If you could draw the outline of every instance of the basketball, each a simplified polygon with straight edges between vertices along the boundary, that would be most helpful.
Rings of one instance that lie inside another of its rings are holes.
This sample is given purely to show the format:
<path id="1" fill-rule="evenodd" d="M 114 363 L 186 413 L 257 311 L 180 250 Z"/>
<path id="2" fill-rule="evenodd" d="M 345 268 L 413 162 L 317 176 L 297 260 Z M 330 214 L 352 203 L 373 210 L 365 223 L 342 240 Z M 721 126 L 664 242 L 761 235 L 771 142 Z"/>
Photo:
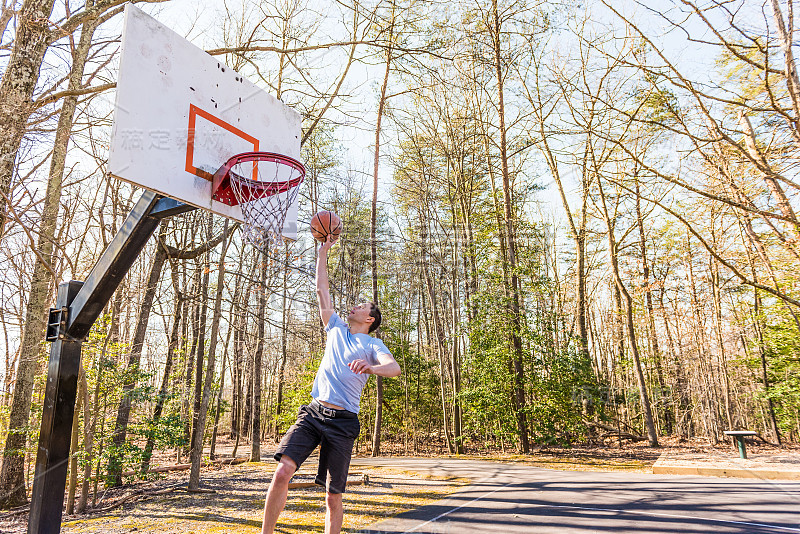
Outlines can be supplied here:
<path id="1" fill-rule="evenodd" d="M 312 235 L 317 241 L 324 242 L 330 233 L 336 238 L 341 234 L 342 226 L 341 219 L 333 211 L 323 210 L 316 213 L 312 218 L 310 223 L 310 227 Z"/>

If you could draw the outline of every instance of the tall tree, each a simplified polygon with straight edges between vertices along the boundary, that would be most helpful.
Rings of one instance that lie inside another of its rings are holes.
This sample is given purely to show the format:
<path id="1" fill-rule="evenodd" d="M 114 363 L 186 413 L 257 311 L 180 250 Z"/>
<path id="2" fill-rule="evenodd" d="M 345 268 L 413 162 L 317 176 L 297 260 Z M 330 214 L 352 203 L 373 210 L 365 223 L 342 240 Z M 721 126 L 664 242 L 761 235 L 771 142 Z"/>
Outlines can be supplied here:
<path id="1" fill-rule="evenodd" d="M 172 279 L 175 298 L 173 315 L 167 350 L 166 360 L 164 366 L 162 380 L 156 399 L 156 403 L 149 423 L 150 427 L 146 433 L 147 438 L 140 465 L 140 471 L 145 474 L 149 468 L 155 443 L 155 430 L 162 415 L 164 406 L 168 398 L 171 375 L 176 353 L 179 346 L 179 339 L 186 299 L 181 290 L 178 274 L 172 262 Z M 159 246 L 164 246 L 159 240 Z"/>
<path id="2" fill-rule="evenodd" d="M 4 207 L 0 212 L 0 236 L 3 235 L 8 216 L 9 207 L 7 203 L 11 196 L 11 186 L 16 157 L 27 126 L 27 121 L 32 111 L 32 100 L 43 59 L 51 38 L 50 29 L 48 22 L 54 5 L 54 0 L 26 0 L 21 7 L 18 18 L 19 24 L 15 37 L 12 52 L 0 83 L 0 124 L 4 125 L 0 132 L 0 195 Z M 83 69 L 81 65 L 80 73 L 82 77 Z M 79 77 L 77 87 L 81 86 Z"/>
<path id="3" fill-rule="evenodd" d="M 256 251 L 256 261 L 258 265 L 259 279 L 257 286 L 257 311 L 255 319 L 257 328 L 256 347 L 252 368 L 252 400 L 250 429 L 251 433 L 251 447 L 250 462 L 261 462 L 261 421 L 262 375 L 265 341 L 266 322 L 268 319 L 266 315 L 268 295 L 270 290 L 267 284 L 267 272 L 270 259 L 266 251 Z"/>
<path id="4" fill-rule="evenodd" d="M 658 437 L 653 419 L 651 405 L 637 341 L 633 308 L 633 300 L 622 279 L 618 262 L 619 249 L 615 235 L 615 226 L 607 204 L 605 191 L 601 181 L 598 179 L 598 191 L 600 196 L 602 211 L 607 227 L 607 234 L 610 264 L 615 285 L 624 300 L 627 336 L 633 358 L 635 374 L 639 391 L 639 396 L 643 413 L 645 426 L 650 446 L 658 447 Z"/>
<path id="5" fill-rule="evenodd" d="M 509 304 L 510 333 L 512 350 L 514 405 L 516 415 L 521 448 L 524 454 L 530 451 L 526 410 L 524 358 L 522 337 L 523 333 L 523 322 L 521 312 L 521 301 L 517 259 L 517 244 L 514 212 L 509 161 L 505 101 L 505 90 L 507 62 L 503 55 L 503 37 L 502 19 L 497 0 L 492 0 L 491 9 L 487 22 L 491 45 L 492 61 L 495 74 L 499 140 L 498 145 L 500 156 L 503 203 L 501 236 L 505 244 L 505 256 L 503 260 L 508 266 L 510 299 Z"/>
<path id="6" fill-rule="evenodd" d="M 66 96 L 63 101 L 50 163 L 50 169 L 38 233 L 36 261 L 33 269 L 16 375 L 16 379 L 9 418 L 8 437 L 5 444 L 0 472 L 0 507 L 12 507 L 25 503 L 24 460 L 34 378 L 47 320 L 48 305 L 55 282 L 54 262 L 54 246 L 66 157 L 79 96 Z M 24 86 L 37 80 L 28 78 L 38 74 L 38 66 L 34 67 L 41 43 L 35 35 L 30 35 L 32 21 L 24 18 L 44 14 L 34 10 L 35 2 L 26 2 L 21 15 L 23 19 L 15 46 L 15 53 L 25 57 L 14 58 L 14 52 L 3 78 L 0 95 L 16 92 L 6 98 L 0 96 L 0 123 L 11 125 L 0 137 L 0 140 L 16 127 L 11 122 L 10 116 L 19 112 L 11 107 L 22 106 L 21 100 L 28 89 Z M 77 45 L 72 50 L 72 65 L 67 89 L 76 91 L 81 87 L 86 63 L 97 21 L 84 25 Z M 6 171 L 7 157 L 13 165 L 14 157 L 11 153 L 13 139 L 6 138 L 0 141 L 0 181 Z M 20 85 L 6 88 L 7 77 L 10 86 L 15 63 L 21 79 L 16 82 Z M 53 3 L 40 2 L 39 9 L 47 9 L 46 21 Z M 0 182 L 0 191 L 8 197 L 8 184 Z M 17 117 L 16 121 L 26 122 L 24 118 Z M 3 223 L 0 219 L 0 234 Z"/>
<path id="7" fill-rule="evenodd" d="M 122 484 L 123 459 L 124 455 L 123 446 L 126 440 L 128 425 L 135 387 L 139 380 L 139 367 L 153 301 L 157 292 L 162 270 L 167 257 L 167 252 L 164 247 L 157 245 L 153 258 L 145 292 L 140 306 L 136 328 L 125 370 L 126 380 L 119 403 L 112 441 L 113 445 L 108 465 L 108 483 L 113 486 L 118 486 Z M 162 226 L 158 241 L 163 241 L 166 235 L 166 227 Z"/>
<path id="8" fill-rule="evenodd" d="M 193 438 L 194 446 L 191 452 L 191 467 L 188 487 L 191 491 L 198 489 L 207 413 L 211 394 L 211 387 L 214 380 L 216 365 L 216 354 L 222 311 L 222 297 L 224 289 L 225 267 L 225 259 L 228 248 L 229 242 L 226 238 L 222 244 L 220 255 L 217 266 L 217 275 L 216 288 L 208 353 L 208 358 L 202 390 L 200 407 L 194 427 Z M 228 220 L 226 220 L 223 234 L 227 236 Z"/>
<path id="9" fill-rule="evenodd" d="M 383 79 L 380 92 L 376 122 L 373 167 L 373 185 L 370 218 L 370 249 L 372 284 L 372 301 L 377 305 L 379 304 L 378 283 L 377 234 L 378 191 L 379 183 L 380 145 L 382 129 L 382 124 L 387 98 L 387 92 L 394 55 L 394 37 L 396 2 L 392 0 L 389 7 L 387 38 L 389 44 L 385 49 L 385 66 Z M 372 443 L 372 457 L 380 456 L 381 429 L 383 418 L 383 377 L 376 376 L 376 409 Z"/>

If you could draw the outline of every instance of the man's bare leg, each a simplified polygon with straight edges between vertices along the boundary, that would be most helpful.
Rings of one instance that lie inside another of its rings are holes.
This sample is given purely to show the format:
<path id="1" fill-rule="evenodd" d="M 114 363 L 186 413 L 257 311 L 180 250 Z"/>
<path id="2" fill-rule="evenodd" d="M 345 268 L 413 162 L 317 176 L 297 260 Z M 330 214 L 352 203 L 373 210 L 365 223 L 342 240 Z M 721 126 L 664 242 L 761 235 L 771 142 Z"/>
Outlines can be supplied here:
<path id="1" fill-rule="evenodd" d="M 297 468 L 296 464 L 292 459 L 283 454 L 274 473 L 267 493 L 264 511 L 262 530 L 262 534 L 272 534 L 276 525 L 278 519 L 285 506 L 288 492 L 288 486 L 291 479 Z"/>
<path id="2" fill-rule="evenodd" d="M 343 521 L 343 513 L 342 494 L 326 493 L 326 509 L 325 534 L 340 534 Z"/>

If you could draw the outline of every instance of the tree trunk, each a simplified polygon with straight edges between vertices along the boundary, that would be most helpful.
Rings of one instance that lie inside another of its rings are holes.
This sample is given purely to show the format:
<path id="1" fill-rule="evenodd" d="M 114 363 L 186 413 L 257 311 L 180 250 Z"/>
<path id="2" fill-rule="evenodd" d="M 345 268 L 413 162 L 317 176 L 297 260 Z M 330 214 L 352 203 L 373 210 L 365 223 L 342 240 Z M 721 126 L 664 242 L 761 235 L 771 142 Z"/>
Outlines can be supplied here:
<path id="1" fill-rule="evenodd" d="M 80 497 L 78 502 L 77 513 L 84 513 L 87 505 L 91 475 L 93 456 L 94 442 L 94 421 L 90 422 L 91 417 L 90 398 L 88 390 L 88 384 L 86 378 L 85 371 L 81 372 L 80 390 L 83 391 L 84 421 L 84 449 L 85 453 L 84 464 L 83 478 Z M 97 400 L 97 396 L 95 396 L 95 403 Z"/>
<path id="2" fill-rule="evenodd" d="M 254 378 L 254 366 L 255 362 L 254 355 L 250 352 L 246 342 L 247 331 L 249 326 L 247 321 L 250 314 L 243 312 L 241 335 L 242 353 L 246 356 L 244 378 L 245 392 L 242 418 L 240 424 L 240 434 L 244 433 L 244 437 L 249 438 L 252 430 L 253 406 Z M 264 278 L 262 269 L 262 276 L 259 276 L 257 281 L 250 285 L 245 295 L 250 295 L 254 290 L 259 300 L 264 290 Z M 257 258 L 253 263 L 251 271 L 251 280 L 255 280 L 256 272 L 256 268 L 260 261 Z M 243 300 L 245 304 L 244 309 L 249 309 L 249 298 L 246 296 Z M 254 319 L 259 322 L 263 319 L 259 316 Z M 258 325 L 255 326 L 256 330 L 258 330 Z"/>
<path id="3" fill-rule="evenodd" d="M 520 298 L 520 286 L 517 271 L 516 243 L 512 210 L 512 196 L 508 161 L 504 101 L 504 91 L 503 62 L 501 58 L 501 30 L 497 0 L 492 0 L 493 27 L 492 31 L 495 75 L 496 73 L 500 141 L 499 145 L 501 161 L 504 209 L 504 229 L 508 264 L 510 273 L 511 297 L 509 309 L 511 321 L 511 342 L 513 350 L 514 403 L 521 448 L 524 455 L 530 452 L 526 411 L 525 382 L 523 361 L 522 324 Z"/>
<path id="4" fill-rule="evenodd" d="M 462 307 L 459 301 L 459 247 L 459 239 L 455 239 L 449 247 L 452 259 L 449 271 L 450 292 L 450 317 L 452 325 L 450 338 L 452 342 L 449 353 L 450 385 L 452 389 L 451 399 L 452 415 L 452 429 L 455 452 L 460 455 L 464 452 L 463 417 L 461 402 L 461 336 L 458 332 L 461 321 L 460 311 Z M 464 234 L 459 227 L 460 223 L 456 201 L 451 194 L 449 198 L 449 204 L 451 219 L 451 230 L 453 236 L 461 236 L 462 240 L 460 242 L 466 245 Z M 460 188 L 461 178 L 456 170 L 456 195 L 460 196 Z M 466 300 L 465 307 L 469 310 L 469 304 Z M 466 253 L 462 253 L 462 257 L 466 257 Z"/>
<path id="5" fill-rule="evenodd" d="M 176 296 L 172 327 L 168 344 L 167 356 L 164 368 L 164 373 L 151 420 L 146 443 L 143 453 L 140 465 L 140 472 L 145 473 L 148 471 L 155 440 L 155 429 L 159 422 L 166 400 L 169 395 L 170 373 L 171 375 L 175 353 L 178 348 L 184 301 L 176 282 L 175 287 Z"/>
<path id="6" fill-rule="evenodd" d="M 219 389 L 217 393 L 214 421 L 210 446 L 209 459 L 214 460 L 215 458 L 215 450 L 218 433 L 218 429 L 221 407 L 221 402 L 223 394 L 225 382 L 225 370 L 227 365 L 228 349 L 232 332 L 229 327 L 226 337 L 223 353 L 223 358 L 221 366 L 221 372 Z"/>
<path id="7" fill-rule="evenodd" d="M 34 264 L 16 373 L 16 381 L 11 402 L 7 435 L 0 471 L 0 508 L 19 506 L 27 502 L 24 469 L 25 450 L 34 379 L 47 319 L 48 305 L 55 282 L 52 268 L 55 233 L 66 157 L 78 97 L 66 97 L 63 102 L 56 133 L 37 243 L 38 254 L 41 259 Z M 24 130 L 28 112 L 24 110 L 30 99 L 46 45 L 42 33 L 47 34 L 47 25 L 39 22 L 48 19 L 53 2 L 31 2 L 26 2 L 20 15 L 21 24 L 17 32 L 14 50 L 0 85 L 0 163 L 0 190 L 8 196 L 14 160 Z M 94 29 L 93 25 L 87 25 L 74 52 L 68 87 L 73 90 L 80 87 Z M 4 225 L 6 209 L 0 212 L 0 236 Z"/>
<path id="8" fill-rule="evenodd" d="M 122 484 L 123 459 L 123 447 L 126 440 L 127 430 L 132 402 L 132 396 L 139 377 L 139 366 L 150 314 L 154 298 L 158 288 L 158 284 L 167 255 L 165 248 L 157 244 L 147 284 L 140 308 L 136 328 L 126 369 L 126 376 L 127 380 L 123 387 L 112 440 L 113 447 L 108 464 L 108 477 L 110 486 L 118 486 Z M 165 236 L 165 227 L 162 226 L 159 238 L 159 243 Z"/>
<path id="9" fill-rule="evenodd" d="M 252 289 L 252 284 L 248 284 L 247 290 L 242 292 L 240 297 L 233 300 L 233 313 L 237 313 L 231 320 L 231 326 L 234 330 L 233 353 L 232 357 L 235 364 L 233 369 L 235 402 L 233 403 L 231 419 L 231 439 L 235 439 L 231 457 L 236 458 L 241 437 L 243 431 L 244 407 L 247 392 L 243 389 L 246 382 L 246 371 L 247 363 L 250 359 L 246 357 L 246 352 L 243 340 L 246 321 L 244 313 L 236 312 L 237 307 L 243 307 L 242 303 L 247 301 Z"/>
<path id="10" fill-rule="evenodd" d="M 542 151 L 557 187 L 571 235 L 575 241 L 576 253 L 575 278 L 576 304 L 575 315 L 579 336 L 578 343 L 580 352 L 587 362 L 590 358 L 588 342 L 589 338 L 589 331 L 587 326 L 588 308 L 586 296 L 586 241 L 587 215 L 587 203 L 591 182 L 587 177 L 591 177 L 586 164 L 586 158 L 582 158 L 581 203 L 579 209 L 580 222 L 576 225 L 559 170 L 559 164 L 550 145 L 544 117 L 540 115 L 538 122 Z M 531 104 L 542 107 L 542 102 L 531 101 Z"/>
<path id="11" fill-rule="evenodd" d="M 243 411 L 240 434 L 243 434 L 246 439 L 250 438 L 252 427 L 254 379 L 253 380 L 254 354 L 247 354 L 245 365 L 245 391 Z"/>
<path id="12" fill-rule="evenodd" d="M 274 435 L 277 439 L 279 432 L 278 421 L 282 413 L 284 381 L 285 367 L 288 356 L 288 319 L 290 304 L 287 299 L 288 287 L 288 269 L 283 269 L 282 311 L 281 353 L 278 372 L 275 414 Z M 288 260 L 288 247 L 287 245 L 286 254 Z"/>
<path id="13" fill-rule="evenodd" d="M 670 360 L 673 364 L 675 371 L 673 402 L 674 410 L 674 430 L 681 437 L 688 438 L 692 436 L 691 419 L 687 425 L 681 425 L 690 409 L 690 402 L 688 395 L 684 371 L 679 358 L 680 347 L 676 347 L 676 342 L 673 336 L 666 310 L 664 299 L 665 291 L 662 289 L 659 294 L 659 301 L 662 319 L 670 353 Z"/>
<path id="14" fill-rule="evenodd" d="M 16 0 L 8 0 L 8 2 L 4 0 L 2 10 L 0 10 L 0 41 L 2 41 L 2 38 L 5 34 L 8 25 L 17 13 L 18 12 L 14 9 L 16 6 Z"/>
<path id="15" fill-rule="evenodd" d="M 228 246 L 227 229 L 229 220 L 225 220 L 226 237 L 223 243 L 218 264 L 218 272 L 216 292 L 213 313 L 207 364 L 203 386 L 200 406 L 195 425 L 193 439 L 194 445 L 191 452 L 191 468 L 188 488 L 192 490 L 198 489 L 206 420 L 211 391 L 211 387 L 214 380 L 216 360 L 216 349 L 221 317 L 222 296 L 224 288 L 225 260 Z"/>
<path id="16" fill-rule="evenodd" d="M 192 432 L 190 442 L 190 456 L 193 464 L 197 448 L 202 453 L 205 424 L 199 425 L 199 420 L 201 416 L 204 381 L 204 362 L 206 350 L 205 344 L 208 307 L 208 292 L 210 272 L 210 264 L 208 260 L 209 251 L 203 264 L 203 270 L 200 295 L 200 308 L 199 321 L 197 325 L 197 348 L 195 362 L 194 400 L 192 414 Z M 207 220 L 208 224 L 208 235 L 212 234 L 213 219 L 209 213 Z M 202 414 L 203 422 L 206 414 Z M 200 440 L 198 444 L 197 440 L 198 436 Z"/>
<path id="17" fill-rule="evenodd" d="M 238 346 L 236 305 L 239 301 L 242 287 L 241 284 L 235 284 L 234 292 L 231 301 L 230 315 L 224 348 L 220 385 L 217 397 L 214 426 L 212 436 L 210 450 L 210 458 L 213 460 L 215 456 L 215 449 L 218 432 L 221 404 L 224 389 L 225 379 L 225 371 L 228 360 L 228 353 L 231 339 L 233 336 L 234 350 L 234 363 L 230 365 L 231 369 L 232 393 L 232 402 L 231 411 L 232 427 L 238 405 L 236 401 L 238 384 L 236 380 L 238 363 Z"/>
<path id="18" fill-rule="evenodd" d="M 721 294 L 722 289 L 720 281 L 720 276 L 718 266 L 711 255 L 709 255 L 709 268 L 714 310 L 716 340 L 718 348 L 717 352 L 722 383 L 725 415 L 728 429 L 732 429 L 736 426 L 731 394 L 731 388 L 728 373 L 727 358 L 723 333 L 722 299 Z"/>
<path id="19" fill-rule="evenodd" d="M 0 197 L 0 201 L 4 206 L 0 211 L 0 238 L 4 233 L 8 210 L 5 205 L 10 196 L 15 160 L 26 129 L 28 119 L 33 110 L 32 97 L 37 83 L 42 62 L 49 43 L 50 32 L 49 19 L 55 0 L 26 0 L 23 4 L 18 17 L 19 25 L 16 31 L 13 49 L 0 84 L 0 122 L 3 126 L 0 130 Z M 4 477 L 1 483 L 0 493 L 7 493 L 9 488 Z M 26 502 L 17 498 L 0 496 L 0 506 L 9 498 L 15 502 Z M 83 69 L 81 64 L 77 87 L 80 85 Z M 67 127 L 71 129 L 71 116 Z"/>
<path id="20" fill-rule="evenodd" d="M 659 389 L 657 396 L 663 412 L 664 430 L 666 434 L 672 434 L 673 418 L 669 403 L 666 398 L 666 386 L 662 366 L 662 357 L 659 346 L 655 323 L 654 310 L 652 299 L 652 292 L 650 280 L 650 269 L 646 251 L 646 238 L 641 207 L 641 199 L 638 178 L 635 183 L 636 199 L 635 197 L 637 224 L 639 232 L 640 253 L 642 268 L 643 285 L 647 315 L 648 335 L 651 353 L 654 361 Z"/>
<path id="21" fill-rule="evenodd" d="M 261 438 L 261 411 L 262 377 L 262 364 L 263 360 L 267 294 L 266 275 L 266 269 L 261 268 L 260 284 L 258 286 L 258 305 L 256 317 L 257 325 L 257 346 L 253 364 L 253 390 L 251 412 L 251 449 L 250 462 L 261 462 L 260 442 Z M 266 264 L 268 255 L 261 253 L 261 261 Z"/>
<path id="22" fill-rule="evenodd" d="M 393 56 L 392 46 L 395 17 L 395 3 L 392 1 L 388 37 L 390 45 L 386 52 L 386 64 L 379 102 L 376 126 L 373 177 L 373 187 L 371 209 L 370 232 L 371 265 L 372 277 L 372 301 L 375 305 L 379 305 L 378 286 L 377 245 L 376 231 L 377 221 L 378 177 L 380 154 L 380 138 L 387 91 Z M 376 375 L 376 403 L 375 422 L 372 440 L 372 457 L 380 456 L 383 398 L 383 377 Z"/>
<path id="23" fill-rule="evenodd" d="M 465 253 L 463 257 L 464 287 L 468 318 L 470 325 L 477 316 L 478 277 L 477 254 L 473 230 L 472 203 L 463 198 L 467 195 L 462 195 L 459 200 L 460 214 L 462 221 L 462 238 L 464 242 Z"/>
<path id="24" fill-rule="evenodd" d="M 183 391 L 182 414 L 184 418 L 184 447 L 181 452 L 188 452 L 188 446 L 191 439 L 193 418 L 190 412 L 190 403 L 191 395 L 190 391 L 192 387 L 198 341 L 199 334 L 198 329 L 200 312 L 199 307 L 200 305 L 195 298 L 191 303 L 191 322 L 192 340 L 191 347 L 188 354 L 183 382 Z M 192 283 L 192 293 L 195 294 L 200 291 L 201 283 L 201 274 L 199 268 L 195 272 L 195 278 Z M 189 314 L 187 309 L 187 318 L 188 320 Z"/>
<path id="25" fill-rule="evenodd" d="M 245 357 L 243 344 L 241 340 L 243 334 L 242 330 L 243 314 L 238 311 L 240 304 L 240 298 L 239 290 L 242 284 L 237 284 L 234 298 L 232 302 L 230 325 L 233 330 L 233 352 L 232 357 L 233 361 L 232 368 L 233 393 L 232 406 L 230 436 L 231 439 L 237 438 L 241 431 L 241 421 L 244 392 L 242 392 Z"/>
<path id="26" fill-rule="evenodd" d="M 633 316 L 633 306 L 632 299 L 621 279 L 619 271 L 616 240 L 614 236 L 614 226 L 607 210 L 605 196 L 602 185 L 598 179 L 598 188 L 602 202 L 604 218 L 607 226 L 609 253 L 615 284 L 624 300 L 626 317 L 628 338 L 634 363 L 634 369 L 639 391 L 639 395 L 644 416 L 645 426 L 650 446 L 655 447 L 659 446 L 648 393 L 641 362 L 635 332 L 635 324 Z"/>
<path id="27" fill-rule="evenodd" d="M 447 375 L 445 367 L 445 356 L 444 335 L 441 316 L 439 312 L 435 289 L 429 269 L 427 254 L 427 246 L 428 222 L 421 214 L 420 229 L 421 257 L 421 265 L 427 299 L 423 295 L 423 312 L 425 312 L 425 299 L 430 305 L 430 309 L 425 315 L 433 318 L 434 336 L 436 351 L 439 363 L 440 387 L 440 397 L 442 409 L 442 424 L 449 453 L 455 453 L 455 446 L 450 431 L 449 417 L 447 397 Z M 428 337 L 430 344 L 430 335 Z"/>

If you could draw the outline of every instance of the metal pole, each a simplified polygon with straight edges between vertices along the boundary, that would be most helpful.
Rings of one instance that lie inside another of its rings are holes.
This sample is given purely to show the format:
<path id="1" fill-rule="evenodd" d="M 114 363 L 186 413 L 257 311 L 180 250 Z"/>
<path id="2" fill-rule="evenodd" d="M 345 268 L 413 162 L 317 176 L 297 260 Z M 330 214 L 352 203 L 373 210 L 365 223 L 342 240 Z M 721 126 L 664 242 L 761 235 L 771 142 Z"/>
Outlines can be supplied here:
<path id="1" fill-rule="evenodd" d="M 40 434 L 28 527 L 29 534 L 59 532 L 60 528 L 70 446 L 70 440 L 81 354 L 81 342 L 66 335 L 64 327 L 67 319 L 67 311 L 84 282 L 70 281 L 59 283 L 55 313 L 50 313 L 51 321 L 48 325 L 48 339 L 55 337 L 51 347 Z"/>
<path id="2" fill-rule="evenodd" d="M 195 207 L 162 197 L 151 191 L 145 191 L 84 282 L 72 281 L 59 284 L 56 307 L 50 310 L 46 340 L 52 342 L 42 419 L 28 528 L 28 534 L 45 534 L 58 533 L 60 529 L 70 449 L 70 441 L 77 389 L 77 380 L 80 367 L 82 341 L 163 218 L 193 210 Z"/>

